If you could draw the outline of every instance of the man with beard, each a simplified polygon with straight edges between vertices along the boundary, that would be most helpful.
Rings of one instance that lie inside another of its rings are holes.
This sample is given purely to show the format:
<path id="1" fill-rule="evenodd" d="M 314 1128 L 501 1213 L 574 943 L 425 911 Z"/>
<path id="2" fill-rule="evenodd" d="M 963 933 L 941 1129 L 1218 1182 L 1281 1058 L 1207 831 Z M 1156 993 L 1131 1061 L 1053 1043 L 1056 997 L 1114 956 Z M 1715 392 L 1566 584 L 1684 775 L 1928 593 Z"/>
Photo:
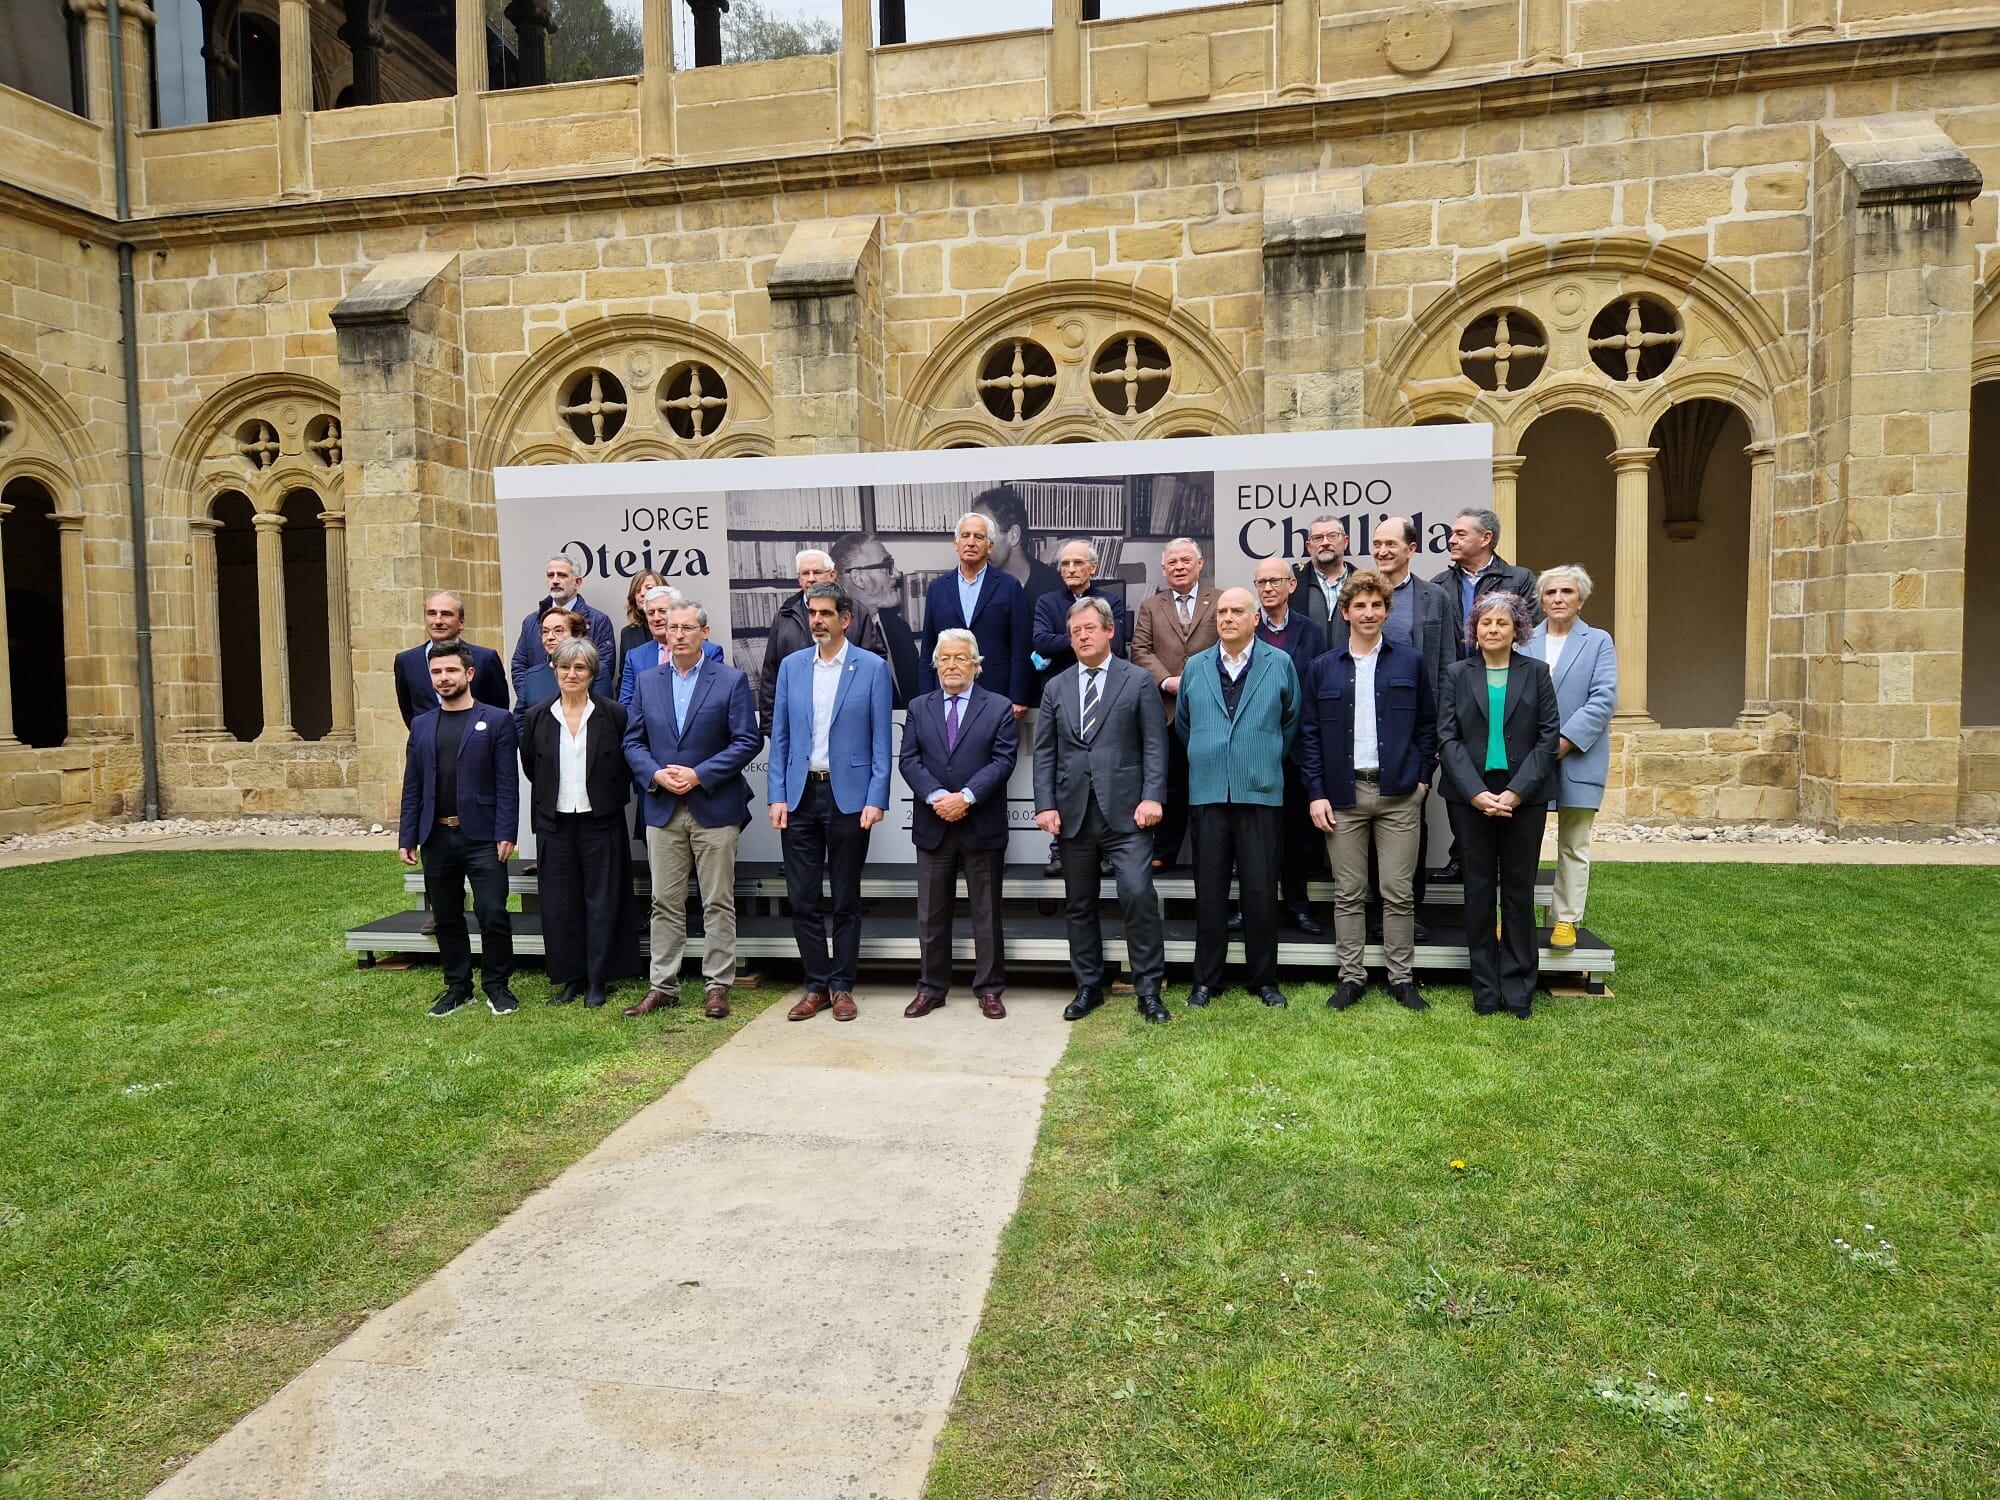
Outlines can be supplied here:
<path id="1" fill-rule="evenodd" d="M 617 658 L 616 628 L 609 616 L 582 599 L 574 564 L 563 554 L 552 554 L 545 562 L 545 579 L 550 593 L 526 615 L 509 665 L 517 697 L 524 674 L 547 660 L 541 646 L 540 623 L 542 612 L 553 605 L 584 616 L 589 624 L 588 638 L 598 650 L 601 664 L 593 690 L 612 697 L 616 684 L 612 676 Z"/>
<path id="2" fill-rule="evenodd" d="M 1339 618 L 1337 597 L 1341 586 L 1355 566 L 1344 559 L 1350 543 L 1349 533 L 1340 520 L 1331 514 L 1321 514 L 1310 522 L 1307 539 L 1308 557 L 1291 569 L 1299 585 L 1291 606 L 1327 628 Z"/>

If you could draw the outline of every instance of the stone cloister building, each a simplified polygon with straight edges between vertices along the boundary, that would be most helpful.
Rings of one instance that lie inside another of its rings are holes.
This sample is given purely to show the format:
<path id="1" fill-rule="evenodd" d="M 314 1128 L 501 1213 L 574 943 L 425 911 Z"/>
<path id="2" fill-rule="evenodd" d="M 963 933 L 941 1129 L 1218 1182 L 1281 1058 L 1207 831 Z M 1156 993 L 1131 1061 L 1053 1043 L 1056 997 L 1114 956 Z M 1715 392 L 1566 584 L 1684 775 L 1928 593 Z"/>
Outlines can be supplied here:
<path id="1" fill-rule="evenodd" d="M 446 92 L 355 106 L 328 0 L 250 0 L 279 41 L 278 112 L 149 129 L 151 10 L 133 0 L 68 1 L 79 22 L 81 113 L 0 86 L 0 534 L 7 614 L 0 698 L 0 833 L 140 810 L 141 650 L 150 662 L 160 802 L 167 813 L 390 812 L 404 741 L 389 670 L 437 586 L 465 593 L 474 637 L 503 648 L 489 475 L 494 465 L 985 445 L 1468 421 L 1492 422 L 1504 555 L 1534 567 L 1581 560 L 1599 581 L 1588 615 L 1616 632 L 1625 668 L 1610 810 L 1638 818 L 1801 819 L 1844 830 L 1924 831 L 2000 815 L 2000 155 L 2000 6 L 1923 0 L 1253 0 L 1125 20 L 1084 20 L 1081 0 L 1055 0 L 1049 29 L 947 42 L 876 46 L 868 0 L 849 0 L 836 54 L 677 69 L 667 0 L 645 0 L 645 66 L 639 76 L 494 90 L 483 0 L 461 0 Z M 127 391 L 118 247 L 130 246 L 136 380 Z M 132 539 L 141 507 L 150 638 L 140 639 Z M 128 483 L 126 423 L 135 414 L 143 492 Z"/>

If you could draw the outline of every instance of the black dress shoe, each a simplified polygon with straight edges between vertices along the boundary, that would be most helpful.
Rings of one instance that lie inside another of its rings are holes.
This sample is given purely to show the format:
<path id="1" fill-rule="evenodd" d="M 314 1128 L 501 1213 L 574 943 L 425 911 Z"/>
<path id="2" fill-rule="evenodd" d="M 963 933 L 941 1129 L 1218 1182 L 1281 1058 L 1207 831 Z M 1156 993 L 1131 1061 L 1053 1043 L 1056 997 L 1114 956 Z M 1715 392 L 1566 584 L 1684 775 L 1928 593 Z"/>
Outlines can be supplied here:
<path id="1" fill-rule="evenodd" d="M 1401 1005 L 1412 1011 L 1424 1011 L 1430 1008 L 1429 1002 L 1425 1000 L 1413 979 L 1400 982 L 1392 982 L 1389 987 L 1392 997 Z"/>
<path id="2" fill-rule="evenodd" d="M 1227 931 L 1232 934 L 1241 934 L 1244 929 L 1243 917 L 1240 911 L 1230 914 L 1226 924 Z"/>
<path id="3" fill-rule="evenodd" d="M 1482 1016 L 1499 1014 L 1505 1007 L 1501 1004 L 1482 1002 L 1475 1000 L 1474 1007 L 1475 1013 Z"/>
<path id="4" fill-rule="evenodd" d="M 1439 883 L 1458 883 L 1462 881 L 1462 863 L 1457 860 L 1448 860 L 1445 865 L 1429 872 L 1429 878 Z"/>
<path id="5" fill-rule="evenodd" d="M 1285 1008 L 1288 1004 L 1287 998 L 1277 986 L 1263 986 L 1256 991 L 1258 997 L 1265 1006 L 1275 1008 Z"/>
<path id="6" fill-rule="evenodd" d="M 1170 1020 L 1170 1013 L 1156 994 L 1142 994 L 1137 997 L 1137 1011 L 1142 1019 L 1150 1023 L 1164 1023 Z"/>
<path id="7" fill-rule="evenodd" d="M 1318 937 L 1325 935 L 1326 926 L 1312 916 L 1308 909 L 1295 908 L 1288 910 L 1287 923 L 1296 930 L 1308 936 Z"/>
<path id="8" fill-rule="evenodd" d="M 601 984 L 589 986 L 585 995 L 583 1003 L 586 1008 L 594 1009 L 603 1007 L 607 1003 L 608 995 L 606 987 Z"/>
<path id="9" fill-rule="evenodd" d="M 1212 988 L 1205 985 L 1197 985 L 1191 990 L 1186 1002 L 1190 1007 L 1200 1008 L 1208 1006 L 1217 996 L 1218 992 Z"/>
<path id="10" fill-rule="evenodd" d="M 1326 1001 L 1327 1007 L 1339 1011 L 1348 1009 L 1359 1003 L 1365 993 L 1365 986 L 1362 981 L 1343 981 Z"/>
<path id="11" fill-rule="evenodd" d="M 1518 1006 L 1508 1005 L 1507 1009 L 1514 1019 L 1524 1021 L 1531 1019 L 1531 1003 Z"/>
<path id="12" fill-rule="evenodd" d="M 572 981 L 565 984 L 555 993 L 548 997 L 547 1004 L 554 1006 L 570 1004 L 578 999 L 582 991 L 582 986 Z"/>
<path id="13" fill-rule="evenodd" d="M 1072 1022 L 1080 1019 L 1103 1004 L 1105 997 L 1102 989 L 1081 988 L 1063 1010 L 1063 1020 Z"/>
<path id="14" fill-rule="evenodd" d="M 1044 871 L 1046 878 L 1060 878 L 1064 875 L 1063 863 L 1059 855 L 1051 854 Z"/>

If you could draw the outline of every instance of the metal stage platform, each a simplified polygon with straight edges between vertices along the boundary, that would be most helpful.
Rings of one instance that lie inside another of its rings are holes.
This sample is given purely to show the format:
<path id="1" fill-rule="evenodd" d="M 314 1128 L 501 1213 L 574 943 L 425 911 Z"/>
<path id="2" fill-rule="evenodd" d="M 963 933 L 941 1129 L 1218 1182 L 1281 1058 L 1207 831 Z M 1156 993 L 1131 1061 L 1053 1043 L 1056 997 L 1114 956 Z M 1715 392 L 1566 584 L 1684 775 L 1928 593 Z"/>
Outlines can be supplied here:
<path id="1" fill-rule="evenodd" d="M 1035 865 L 1010 865 L 1003 878 L 1006 954 L 1010 965 L 1066 967 L 1069 948 L 1060 907 L 1063 883 Z M 919 955 L 915 927 L 915 876 L 910 866 L 868 865 L 861 887 L 865 906 L 861 953 L 865 965 L 897 965 L 912 971 Z M 773 863 L 743 862 L 738 868 L 738 954 L 745 960 L 796 962 L 781 867 Z M 365 968 L 384 955 L 435 955 L 435 939 L 423 932 L 422 876 L 411 871 L 404 880 L 414 907 L 349 930 L 344 941 Z M 1429 941 L 1416 946 L 1416 968 L 1428 974 L 1464 973 L 1467 961 L 1461 886 L 1434 883 L 1419 914 L 1429 929 Z M 1616 965 L 1613 949 L 1589 929 L 1579 929 L 1577 948 L 1562 953 L 1547 947 L 1548 928 L 1539 930 L 1541 972 L 1598 993 Z M 1191 965 L 1194 956 L 1193 885 L 1191 874 L 1181 871 L 1155 877 L 1166 914 L 1166 956 L 1170 965 Z M 1285 970 L 1329 981 L 1334 968 L 1332 934 L 1314 939 L 1286 927 L 1280 931 L 1279 964 Z M 534 877 L 513 873 L 509 887 L 522 901 L 513 923 L 517 955 L 539 957 L 543 951 Z M 1111 880 L 1105 878 L 1100 891 L 1107 959 L 1123 967 L 1126 959 Z M 1332 885 L 1322 881 L 1310 887 L 1316 914 L 1331 927 Z M 956 958 L 970 964 L 975 954 L 962 921 L 954 943 Z M 697 920 L 689 939 L 688 960 L 699 959 L 702 941 Z M 1371 942 L 1365 951 L 1371 969 L 1383 966 L 1381 945 Z M 643 865 L 636 872 L 635 887 L 642 898 L 649 890 Z M 1242 962 L 1241 942 L 1230 943 L 1231 963 Z M 1545 879 L 1536 895 L 1545 906 L 1551 894 Z"/>

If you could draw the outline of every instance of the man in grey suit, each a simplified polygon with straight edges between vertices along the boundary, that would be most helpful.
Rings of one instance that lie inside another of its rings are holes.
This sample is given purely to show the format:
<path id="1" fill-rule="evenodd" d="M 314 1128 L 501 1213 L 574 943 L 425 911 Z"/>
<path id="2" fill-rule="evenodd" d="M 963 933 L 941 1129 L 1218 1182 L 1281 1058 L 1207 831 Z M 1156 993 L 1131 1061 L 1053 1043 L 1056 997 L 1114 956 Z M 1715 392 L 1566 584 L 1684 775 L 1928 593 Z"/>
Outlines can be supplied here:
<path id="1" fill-rule="evenodd" d="M 1073 1022 L 1103 1004 L 1107 981 L 1098 913 L 1100 859 L 1110 862 L 1120 903 L 1123 932 L 1141 1016 L 1149 1022 L 1165 1023 L 1163 928 L 1152 879 L 1152 828 L 1161 821 L 1167 778 L 1167 730 L 1150 673 L 1110 654 L 1116 625 L 1108 602 L 1088 595 L 1071 604 L 1066 620 L 1077 663 L 1048 681 L 1036 727 L 1033 766 L 1037 825 L 1060 841 L 1071 961 L 1078 988 L 1063 1017 Z"/>

